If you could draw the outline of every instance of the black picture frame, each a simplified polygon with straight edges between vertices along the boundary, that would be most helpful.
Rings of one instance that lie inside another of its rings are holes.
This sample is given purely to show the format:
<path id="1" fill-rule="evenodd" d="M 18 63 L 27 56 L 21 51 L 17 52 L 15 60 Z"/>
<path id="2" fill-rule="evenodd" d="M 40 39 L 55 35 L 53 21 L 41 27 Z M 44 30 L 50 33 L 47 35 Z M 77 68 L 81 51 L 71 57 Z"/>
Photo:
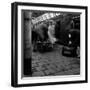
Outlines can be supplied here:
<path id="1" fill-rule="evenodd" d="M 64 84 L 68 84 L 83 83 L 87 83 L 88 81 L 88 59 L 87 61 L 88 57 L 87 59 L 88 55 L 87 57 L 88 53 L 87 54 L 88 50 L 87 52 L 88 47 L 87 45 L 88 41 L 88 37 L 87 39 L 88 35 L 88 7 L 86 6 L 78 6 L 68 5 L 48 4 L 36 3 L 20 2 L 15 2 L 11 4 L 11 86 L 16 87 L 32 86 L 36 86 L 47 85 L 53 85 Z M 27 6 L 31 6 L 42 7 L 46 7 L 61 8 L 73 9 L 77 9 L 84 10 L 85 12 L 85 78 L 84 80 L 68 81 L 56 82 L 52 82 L 36 83 L 31 83 L 23 84 L 25 83 L 19 84 L 18 83 L 18 67 L 19 69 L 18 64 L 18 6 L 24 6 L 22 7 Z"/>

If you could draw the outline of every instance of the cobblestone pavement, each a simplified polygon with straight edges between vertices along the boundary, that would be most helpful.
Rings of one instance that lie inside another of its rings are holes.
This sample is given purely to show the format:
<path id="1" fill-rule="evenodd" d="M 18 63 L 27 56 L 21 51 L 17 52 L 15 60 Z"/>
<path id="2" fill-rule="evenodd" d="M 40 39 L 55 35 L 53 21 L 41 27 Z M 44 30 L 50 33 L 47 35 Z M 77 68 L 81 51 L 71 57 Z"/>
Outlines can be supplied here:
<path id="1" fill-rule="evenodd" d="M 51 52 L 44 53 L 34 52 L 32 54 L 32 76 L 48 76 L 52 75 L 50 76 L 61 75 L 76 75 L 80 74 L 80 59 L 78 58 L 66 57 L 61 54 L 62 48 L 63 47 L 59 46 L 56 48 Z"/>

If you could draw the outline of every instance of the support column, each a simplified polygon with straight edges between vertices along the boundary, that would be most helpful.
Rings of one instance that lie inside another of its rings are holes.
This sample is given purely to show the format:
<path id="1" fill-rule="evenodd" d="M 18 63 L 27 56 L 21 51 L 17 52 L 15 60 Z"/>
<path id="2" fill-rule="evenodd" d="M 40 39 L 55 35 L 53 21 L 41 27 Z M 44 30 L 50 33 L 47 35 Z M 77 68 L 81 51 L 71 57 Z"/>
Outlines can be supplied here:
<path id="1" fill-rule="evenodd" d="M 32 28 L 31 22 L 31 18 L 32 12 L 28 11 L 24 11 L 24 27 L 23 25 L 24 29 L 24 74 L 27 75 L 32 75 L 32 73 L 31 68 L 32 70 L 31 66 L 32 68 L 31 61 L 31 53 L 32 55 L 31 46 L 31 26 Z"/>

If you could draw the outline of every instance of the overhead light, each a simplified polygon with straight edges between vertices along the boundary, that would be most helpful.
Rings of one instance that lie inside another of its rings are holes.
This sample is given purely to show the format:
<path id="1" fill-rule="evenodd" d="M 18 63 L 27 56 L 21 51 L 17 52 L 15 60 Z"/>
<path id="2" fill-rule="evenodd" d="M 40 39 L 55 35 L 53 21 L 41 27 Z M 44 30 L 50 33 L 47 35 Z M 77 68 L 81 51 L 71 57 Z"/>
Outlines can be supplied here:
<path id="1" fill-rule="evenodd" d="M 68 34 L 69 38 L 71 38 L 71 34 Z"/>
<path id="2" fill-rule="evenodd" d="M 72 44 L 71 40 L 70 42 L 69 40 L 69 44 Z"/>

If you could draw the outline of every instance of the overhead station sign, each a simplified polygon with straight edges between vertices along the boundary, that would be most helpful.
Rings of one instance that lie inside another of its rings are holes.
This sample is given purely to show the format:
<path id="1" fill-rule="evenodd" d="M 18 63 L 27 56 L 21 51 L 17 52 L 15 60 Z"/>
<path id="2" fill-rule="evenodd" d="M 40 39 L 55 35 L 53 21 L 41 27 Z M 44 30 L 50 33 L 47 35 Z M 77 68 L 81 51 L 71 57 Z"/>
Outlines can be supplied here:
<path id="1" fill-rule="evenodd" d="M 34 24 L 38 24 L 36 23 L 43 21 L 48 20 L 57 16 L 61 15 L 61 13 L 46 13 L 34 19 L 32 19 L 32 23 Z"/>

